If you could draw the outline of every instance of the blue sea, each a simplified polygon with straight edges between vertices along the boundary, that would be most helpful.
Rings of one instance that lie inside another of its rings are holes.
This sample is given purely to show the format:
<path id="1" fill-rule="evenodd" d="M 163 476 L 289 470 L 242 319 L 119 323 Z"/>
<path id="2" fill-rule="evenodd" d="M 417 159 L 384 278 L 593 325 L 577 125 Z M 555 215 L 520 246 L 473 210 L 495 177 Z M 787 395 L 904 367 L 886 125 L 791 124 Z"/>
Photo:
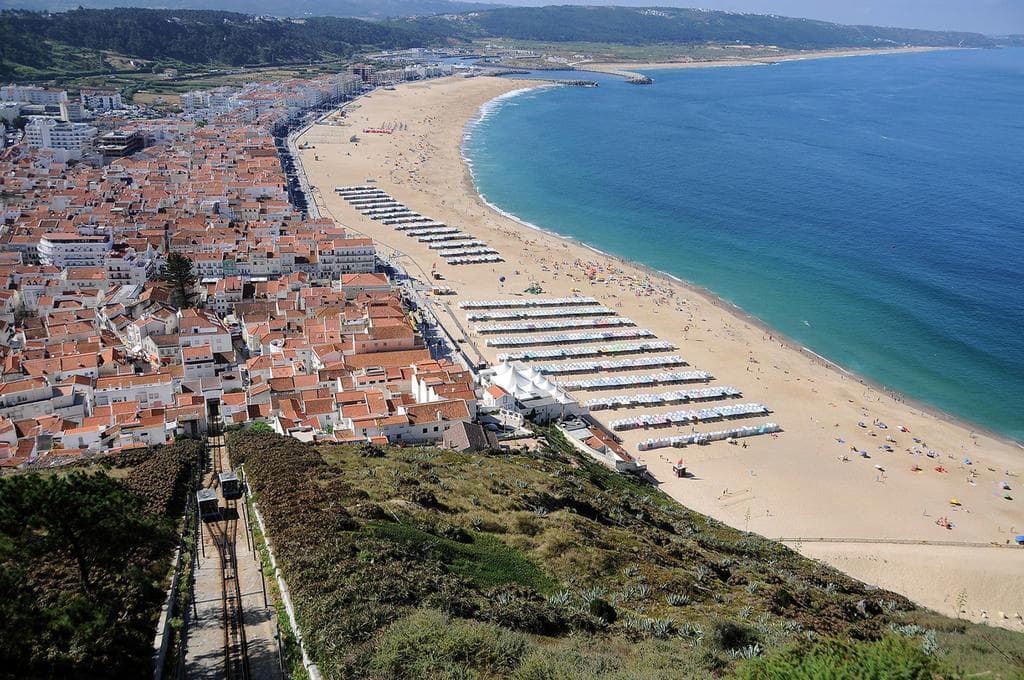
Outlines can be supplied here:
<path id="1" fill-rule="evenodd" d="M 471 129 L 464 146 L 480 193 L 491 203 L 527 222 L 703 286 L 802 344 L 845 367 L 913 398 L 1024 442 L 1024 49 L 891 55 L 800 61 L 770 66 L 652 71 L 653 86 L 634 86 L 614 77 L 594 76 L 600 88 L 549 87 L 492 102 Z"/>

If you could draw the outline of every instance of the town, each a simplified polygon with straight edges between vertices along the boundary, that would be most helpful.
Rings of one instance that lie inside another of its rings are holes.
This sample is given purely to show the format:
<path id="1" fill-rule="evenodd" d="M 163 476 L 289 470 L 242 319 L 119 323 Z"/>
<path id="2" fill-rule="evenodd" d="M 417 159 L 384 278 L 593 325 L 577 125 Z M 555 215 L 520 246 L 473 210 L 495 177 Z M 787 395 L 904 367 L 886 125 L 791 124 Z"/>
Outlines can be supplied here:
<path id="1" fill-rule="evenodd" d="M 83 90 L 77 101 L 65 91 L 13 85 L 0 89 L 6 120 L 26 117 L 23 142 L 7 148 L 0 160 L 3 229 L 0 238 L 3 370 L 0 398 L 0 466 L 11 468 L 53 467 L 127 449 L 208 435 L 215 419 L 228 427 L 263 426 L 307 442 L 437 444 L 468 451 L 498 446 L 498 438 L 523 438 L 524 413 L 546 420 L 583 415 L 588 411 L 564 392 L 511 395 L 496 384 L 482 385 L 476 364 L 437 323 L 419 297 L 432 292 L 378 255 L 373 242 L 318 216 L 304 181 L 289 152 L 290 132 L 368 89 L 402 80 L 451 74 L 452 66 L 410 66 L 383 72 L 358 64 L 348 74 L 183 94 L 181 116 L 153 118 L 128 109 L 116 91 Z"/>

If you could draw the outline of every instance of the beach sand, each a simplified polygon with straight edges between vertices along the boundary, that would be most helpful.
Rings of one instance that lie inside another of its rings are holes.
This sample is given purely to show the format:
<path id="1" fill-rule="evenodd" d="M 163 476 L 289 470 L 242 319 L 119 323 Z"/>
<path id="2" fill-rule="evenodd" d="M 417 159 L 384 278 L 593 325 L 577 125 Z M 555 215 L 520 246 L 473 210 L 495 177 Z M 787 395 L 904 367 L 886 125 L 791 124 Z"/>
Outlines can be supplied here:
<path id="1" fill-rule="evenodd" d="M 782 62 L 812 59 L 834 58 L 924 52 L 955 49 L 959 48 L 925 47 L 900 47 L 896 48 L 829 50 L 816 50 L 792 52 L 781 52 L 777 55 L 744 58 L 739 56 L 713 60 L 697 60 L 650 62 L 579 62 L 572 64 L 576 70 L 602 72 L 629 77 L 648 70 L 748 66 L 759 66 Z"/>
<path id="2" fill-rule="evenodd" d="M 302 164 L 324 212 L 351 229 L 375 238 L 383 256 L 400 250 L 407 271 L 427 281 L 433 264 L 458 295 L 440 298 L 467 331 L 471 326 L 456 306 L 458 300 L 511 297 L 536 280 L 548 295 L 565 296 L 578 289 L 674 344 L 693 369 L 712 372 L 715 385 L 731 385 L 743 391 L 743 402 L 764 402 L 773 412 L 769 418 L 743 420 L 739 425 L 773 420 L 785 429 L 780 435 L 745 438 L 745 446 L 725 442 L 639 454 L 663 490 L 687 506 L 740 528 L 772 538 L 870 539 L 991 544 L 953 549 L 926 545 L 789 542 L 804 553 L 947 614 L 956 614 L 956 595 L 967 592 L 965 617 L 1022 629 L 1017 619 L 995 620 L 994 612 L 1024 613 L 1024 550 L 1006 546 L 1015 534 L 1024 533 L 1024 476 L 1024 449 L 898 400 L 790 345 L 731 306 L 703 292 L 521 224 L 490 209 L 477 194 L 460 153 L 465 127 L 487 101 L 516 89 L 539 86 L 538 81 L 454 77 L 379 90 L 348 105 L 346 117 L 333 116 L 334 125 L 315 125 L 299 140 L 313 146 L 301 152 Z M 455 226 L 495 247 L 507 261 L 493 265 L 451 266 L 418 241 L 361 215 L 333 192 L 335 186 L 363 184 L 370 180 L 415 211 Z M 699 405 L 595 411 L 601 422 L 638 414 L 695 408 Z M 641 439 L 685 432 L 674 429 L 621 433 L 625 447 L 634 454 Z M 670 475 L 671 462 L 682 457 L 696 477 L 681 480 Z M 475 335 L 472 339 L 489 361 L 498 353 Z M 394 134 L 363 134 L 364 127 L 395 126 Z M 1007 480 L 1016 499 L 1004 500 L 998 484 Z M 442 321 L 461 337 L 449 313 L 441 313 Z M 894 438 L 892 454 L 879 450 L 886 437 Z M 599 281 L 591 284 L 584 272 L 597 267 Z M 578 392 L 581 401 L 608 392 Z M 850 447 L 870 451 L 871 459 L 860 458 Z M 670 386 L 637 391 L 660 392 L 685 388 Z M 953 529 L 937 526 L 938 518 L 948 517 Z M 697 427 L 703 432 L 722 428 L 721 424 Z M 876 419 L 889 424 L 885 431 L 873 425 Z M 1016 587 L 1006 587 L 1015 574 Z"/>

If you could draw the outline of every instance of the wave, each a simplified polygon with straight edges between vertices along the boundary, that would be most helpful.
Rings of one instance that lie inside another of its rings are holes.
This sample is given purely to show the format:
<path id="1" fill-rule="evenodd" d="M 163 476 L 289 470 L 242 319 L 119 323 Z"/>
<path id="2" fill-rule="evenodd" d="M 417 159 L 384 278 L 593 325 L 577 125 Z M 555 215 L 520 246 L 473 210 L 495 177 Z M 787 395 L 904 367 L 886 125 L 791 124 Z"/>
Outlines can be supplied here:
<path id="1" fill-rule="evenodd" d="M 468 121 L 464 127 L 462 157 L 466 161 L 465 145 L 472 133 L 473 129 L 500 109 L 514 99 L 535 91 L 560 86 L 556 83 L 541 83 L 537 85 L 515 89 L 500 95 L 486 102 L 480 106 L 475 116 Z"/>

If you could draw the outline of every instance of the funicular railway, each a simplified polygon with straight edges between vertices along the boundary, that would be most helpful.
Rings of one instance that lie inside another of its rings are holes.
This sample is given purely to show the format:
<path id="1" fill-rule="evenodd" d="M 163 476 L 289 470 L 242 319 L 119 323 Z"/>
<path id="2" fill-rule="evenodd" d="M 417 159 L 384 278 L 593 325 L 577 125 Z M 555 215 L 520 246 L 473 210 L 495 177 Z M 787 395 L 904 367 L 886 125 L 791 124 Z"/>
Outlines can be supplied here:
<path id="1" fill-rule="evenodd" d="M 207 486 L 197 492 L 199 511 L 204 524 L 206 546 L 212 547 L 219 565 L 220 597 L 223 637 L 223 677 L 232 680 L 247 680 L 252 677 L 246 633 L 243 594 L 239 576 L 238 541 L 244 539 L 245 525 L 240 521 L 242 489 L 241 482 L 231 469 L 220 419 L 215 417 L 211 422 L 208 440 L 212 469 Z"/>

